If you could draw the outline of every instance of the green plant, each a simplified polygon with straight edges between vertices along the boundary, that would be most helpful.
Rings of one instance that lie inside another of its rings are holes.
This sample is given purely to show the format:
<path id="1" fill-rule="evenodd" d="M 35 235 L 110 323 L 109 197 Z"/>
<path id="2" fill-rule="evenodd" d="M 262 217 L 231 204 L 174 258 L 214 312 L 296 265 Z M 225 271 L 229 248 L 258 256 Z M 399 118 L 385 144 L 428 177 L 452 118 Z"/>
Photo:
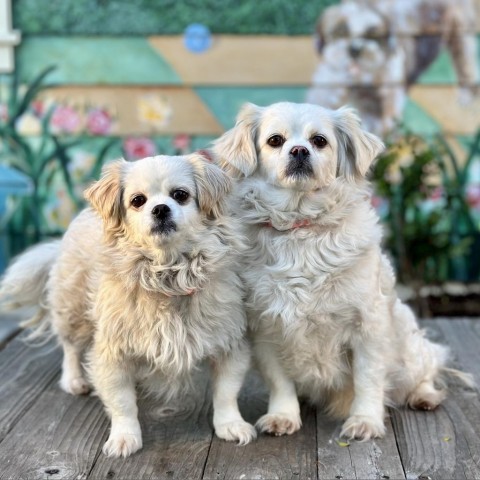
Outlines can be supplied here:
<path id="1" fill-rule="evenodd" d="M 45 206 L 52 193 L 52 183 L 56 175 L 60 174 L 68 196 L 78 211 L 84 202 L 76 193 L 69 169 L 72 157 L 72 149 L 82 143 L 81 138 L 60 135 L 53 133 L 50 127 L 51 119 L 56 106 L 52 105 L 47 111 L 35 117 L 39 127 L 38 135 L 29 136 L 21 134 L 18 127 L 20 121 L 34 109 L 34 103 L 38 101 L 38 95 L 47 87 L 45 80 L 55 67 L 49 67 L 40 73 L 31 84 L 25 87 L 18 84 L 18 76 L 14 74 L 9 79 L 10 83 L 6 101 L 7 109 L 5 117 L 0 119 L 0 163 L 7 165 L 21 172 L 31 180 L 32 188 L 31 195 L 19 198 L 15 201 L 15 208 L 10 210 L 2 222 L 10 238 L 10 255 L 14 255 L 30 245 L 39 241 L 47 236 L 54 236 L 63 233 L 58 230 L 51 230 L 45 218 Z M 109 139 L 96 157 L 90 176 L 94 177 L 98 172 L 110 147 L 115 140 Z"/>
<path id="2" fill-rule="evenodd" d="M 400 281 L 418 286 L 425 283 L 440 283 L 449 280 L 478 280 L 480 271 L 479 261 L 473 253 L 479 242 L 479 230 L 467 201 L 467 188 L 468 172 L 480 148 L 480 130 L 475 137 L 463 162 L 456 155 L 445 138 L 439 135 L 429 140 L 410 134 L 390 146 L 379 159 L 373 174 L 377 194 L 389 203 L 384 218 L 386 229 L 386 246 L 393 255 Z"/>

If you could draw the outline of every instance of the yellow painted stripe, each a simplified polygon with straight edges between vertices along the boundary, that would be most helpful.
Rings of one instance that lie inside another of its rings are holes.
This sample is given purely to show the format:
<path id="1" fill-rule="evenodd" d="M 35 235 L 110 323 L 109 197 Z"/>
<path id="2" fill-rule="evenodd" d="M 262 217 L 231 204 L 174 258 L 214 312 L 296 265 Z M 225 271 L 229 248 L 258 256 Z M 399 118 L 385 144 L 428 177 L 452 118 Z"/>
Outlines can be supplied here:
<path id="1" fill-rule="evenodd" d="M 219 35 L 213 37 L 212 47 L 206 52 L 198 54 L 189 51 L 184 47 L 182 36 L 175 36 L 149 37 L 150 43 L 162 56 L 176 72 L 186 85 L 250 85 L 254 86 L 277 85 L 303 85 L 310 84 L 318 59 L 314 46 L 313 36 L 290 37 L 286 36 L 243 36 Z"/>
<path id="2" fill-rule="evenodd" d="M 171 87 L 163 88 L 98 86 L 100 87 L 59 87 L 46 90 L 42 95 L 43 99 L 67 105 L 73 106 L 86 120 L 88 109 L 93 107 L 102 108 L 109 112 L 114 118 L 114 127 L 111 133 L 117 135 L 144 135 L 188 133 L 194 135 L 218 135 L 224 130 L 203 102 L 191 89 L 182 87 Z"/>
<path id="3" fill-rule="evenodd" d="M 445 131 L 452 132 L 459 134 L 472 134 L 476 132 L 480 126 L 480 96 L 472 97 L 467 104 L 462 104 L 460 97 L 460 90 L 453 86 L 430 86 L 416 85 L 409 90 L 409 96 L 443 127 Z"/>

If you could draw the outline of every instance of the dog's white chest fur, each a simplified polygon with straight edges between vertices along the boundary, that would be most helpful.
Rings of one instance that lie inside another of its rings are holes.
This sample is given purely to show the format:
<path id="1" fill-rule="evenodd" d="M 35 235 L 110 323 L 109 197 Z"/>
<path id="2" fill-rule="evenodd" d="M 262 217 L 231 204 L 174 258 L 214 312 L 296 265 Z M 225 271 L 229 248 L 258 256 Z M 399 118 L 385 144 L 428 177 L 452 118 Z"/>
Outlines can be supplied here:
<path id="1" fill-rule="evenodd" d="M 250 307 L 249 322 L 257 338 L 265 338 L 281 347 L 279 352 L 284 368 L 297 383 L 311 386 L 316 382 L 327 388 L 342 385 L 349 368 L 349 345 L 353 334 L 363 328 L 357 306 L 362 298 L 362 284 L 367 289 L 371 282 L 367 279 L 378 270 L 378 241 L 381 233 L 374 214 L 361 191 L 348 195 L 341 183 L 324 194 L 319 192 L 309 196 L 293 195 L 287 199 L 277 195 L 275 189 L 263 186 L 261 190 L 253 179 L 249 184 L 242 187 L 239 214 L 247 225 L 251 248 L 246 259 L 247 267 L 243 275 L 248 286 Z M 296 228 L 295 225 L 307 219 L 308 225 Z M 349 222 L 344 222 L 345 216 L 349 216 Z M 358 280 L 365 275 L 364 283 Z"/>

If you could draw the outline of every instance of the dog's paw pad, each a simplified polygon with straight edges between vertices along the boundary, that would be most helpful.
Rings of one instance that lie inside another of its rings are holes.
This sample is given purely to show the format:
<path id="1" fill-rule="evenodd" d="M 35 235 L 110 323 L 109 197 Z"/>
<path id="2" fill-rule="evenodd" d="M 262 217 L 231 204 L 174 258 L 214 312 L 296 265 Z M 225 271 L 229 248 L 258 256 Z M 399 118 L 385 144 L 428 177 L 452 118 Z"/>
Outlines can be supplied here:
<path id="1" fill-rule="evenodd" d="M 260 431 L 278 436 L 287 434 L 290 435 L 297 431 L 301 428 L 301 420 L 299 416 L 280 413 L 273 414 L 268 414 L 264 415 L 257 421 L 256 426 Z"/>
<path id="2" fill-rule="evenodd" d="M 102 450 L 105 455 L 109 457 L 121 457 L 125 458 L 129 456 L 139 450 L 142 446 L 142 440 L 141 436 L 131 433 L 118 433 L 114 435 L 111 435 L 107 441 L 104 445 Z"/>
<path id="3" fill-rule="evenodd" d="M 60 386 L 64 391 L 73 395 L 85 395 L 90 392 L 91 388 L 87 381 L 82 377 L 68 378 L 63 375 L 60 381 Z"/>
<path id="4" fill-rule="evenodd" d="M 383 419 L 377 419 L 373 417 L 359 415 L 355 415 L 348 418 L 344 424 L 340 435 L 345 438 L 365 441 L 374 438 L 378 438 L 384 436 L 386 430 Z"/>
<path id="5" fill-rule="evenodd" d="M 244 421 L 235 421 L 231 422 L 225 423 L 215 427 L 215 431 L 217 436 L 227 441 L 237 441 L 239 445 L 245 445 L 249 443 L 256 438 L 256 431 L 254 427 L 250 424 Z"/>

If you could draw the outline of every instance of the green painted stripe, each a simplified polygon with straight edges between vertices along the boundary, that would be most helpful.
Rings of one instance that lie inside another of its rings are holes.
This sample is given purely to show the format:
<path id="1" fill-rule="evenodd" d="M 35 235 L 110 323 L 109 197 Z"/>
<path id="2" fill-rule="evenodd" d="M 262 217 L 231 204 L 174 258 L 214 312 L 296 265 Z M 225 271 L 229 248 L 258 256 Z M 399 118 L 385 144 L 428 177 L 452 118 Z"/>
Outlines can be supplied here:
<path id="1" fill-rule="evenodd" d="M 402 122 L 405 128 L 410 132 L 421 135 L 432 135 L 442 131 L 442 126 L 435 120 L 421 107 L 415 102 L 412 99 L 408 98 L 404 109 Z"/>
<path id="2" fill-rule="evenodd" d="M 306 97 L 307 87 L 276 87 L 272 88 L 268 87 L 226 87 L 222 88 L 208 87 L 199 87 L 194 90 L 208 107 L 221 125 L 226 129 L 233 127 L 237 113 L 242 105 L 247 102 L 251 102 L 261 106 L 265 106 L 279 101 L 304 102 Z"/>
<path id="3" fill-rule="evenodd" d="M 136 85 L 153 84 L 171 84 L 178 85 L 181 81 L 179 77 L 157 51 L 151 47 L 146 38 L 139 37 L 113 38 L 102 37 L 98 38 L 70 37 L 29 37 L 24 40 L 16 51 L 16 63 L 22 81 L 29 82 L 39 74 L 46 66 L 55 65 L 59 68 L 48 77 L 50 82 L 58 84 L 75 84 L 79 85 L 102 84 L 132 84 Z"/>
<path id="4" fill-rule="evenodd" d="M 453 65 L 452 56 L 445 47 L 444 49 L 430 66 L 418 79 L 416 83 L 421 84 L 432 84 L 436 85 L 453 84 L 458 83 L 457 75 Z M 480 36 L 477 36 L 477 65 L 480 70 Z"/>

